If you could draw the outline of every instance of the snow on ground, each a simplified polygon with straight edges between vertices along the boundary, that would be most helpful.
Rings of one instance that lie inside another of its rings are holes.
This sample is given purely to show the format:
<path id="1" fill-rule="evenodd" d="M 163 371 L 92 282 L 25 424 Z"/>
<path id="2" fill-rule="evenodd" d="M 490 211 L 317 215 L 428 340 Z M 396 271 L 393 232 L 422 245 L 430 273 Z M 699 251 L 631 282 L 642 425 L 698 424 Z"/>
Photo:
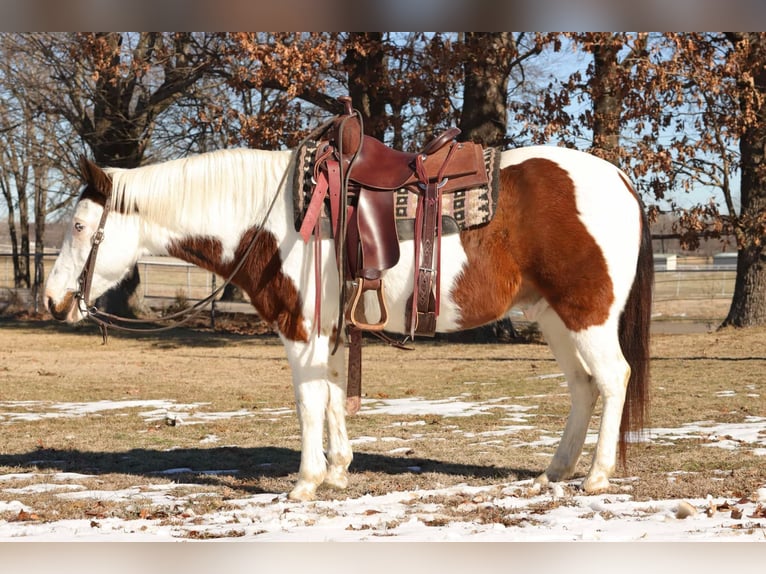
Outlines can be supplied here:
<path id="1" fill-rule="evenodd" d="M 615 480 L 621 493 L 590 496 L 579 492 L 576 482 L 555 484 L 540 493 L 528 480 L 481 487 L 465 485 L 329 501 L 302 503 L 288 501 L 285 495 L 261 494 L 230 501 L 228 510 L 200 515 L 194 513 L 192 501 L 207 495 L 202 484 L 139 485 L 116 491 L 91 490 L 78 483 L 93 477 L 74 473 L 18 473 L 0 475 L 0 514 L 26 517 L 22 520 L 0 520 L 0 541 L 166 541 L 219 538 L 261 541 L 518 541 L 686 541 L 705 540 L 766 541 L 766 483 L 748 498 L 737 500 L 711 499 L 634 501 L 630 495 L 632 479 Z M 0 422 L 90 415 L 117 409 L 137 409 L 146 420 L 172 419 L 188 424 L 214 418 L 254 416 L 253 412 L 201 413 L 202 404 L 181 404 L 170 401 L 100 401 L 91 403 L 0 402 Z M 516 428 L 528 428 L 535 409 L 511 405 L 504 399 L 471 403 L 463 397 L 432 401 L 414 397 L 405 399 L 365 400 L 361 413 L 411 415 L 479 415 L 488 409 L 505 408 L 509 426 L 482 435 L 513 433 Z M 750 416 L 740 423 L 723 424 L 701 421 L 676 428 L 651 428 L 641 439 L 663 443 L 686 438 L 703 438 L 707 447 L 746 448 L 766 457 L 766 418 Z M 31 492 L 81 500 L 135 502 L 137 506 L 166 510 L 131 520 L 106 517 L 48 522 L 34 520 L 34 510 L 13 499 L 14 495 Z M 259 412 L 258 417 L 280 417 L 292 414 L 289 409 Z M 211 474 L 236 474 L 237 469 L 210 470 Z M 165 474 L 173 475 L 190 469 L 166 469 Z M 542 436 L 540 445 L 558 437 Z M 678 472 L 668 476 L 668 480 L 678 480 Z M 356 443 L 377 439 L 358 437 Z M 203 439 L 214 443 L 218 437 L 210 436 Z"/>
<path id="2" fill-rule="evenodd" d="M 167 518 L 124 520 L 109 517 L 41 523 L 30 521 L 0 522 L 0 541 L 166 541 L 211 538 L 230 538 L 264 541 L 476 541 L 532 542 L 541 541 L 686 541 L 705 540 L 766 541 L 766 487 L 759 489 L 753 500 L 734 501 L 703 499 L 636 502 L 627 494 L 581 495 L 571 483 L 556 484 L 547 492 L 535 494 L 528 480 L 489 487 L 454 486 L 449 488 L 394 493 L 343 500 L 297 503 L 288 501 L 284 495 L 262 494 L 230 502 L 231 509 L 202 516 L 195 515 L 191 508 Z M 174 496 L 174 490 L 200 491 L 200 485 L 178 484 L 135 487 L 112 492 L 75 490 L 75 485 L 60 485 L 55 475 L 48 478 L 54 482 L 36 486 L 60 497 L 120 501 L 141 500 L 144 508 L 148 497 L 156 507 L 184 507 L 197 493 Z M 474 520 L 446 520 L 447 515 L 475 514 L 479 509 L 496 518 L 482 522 Z M 0 511 L 31 513 L 35 511 L 15 501 L 0 503 Z"/>

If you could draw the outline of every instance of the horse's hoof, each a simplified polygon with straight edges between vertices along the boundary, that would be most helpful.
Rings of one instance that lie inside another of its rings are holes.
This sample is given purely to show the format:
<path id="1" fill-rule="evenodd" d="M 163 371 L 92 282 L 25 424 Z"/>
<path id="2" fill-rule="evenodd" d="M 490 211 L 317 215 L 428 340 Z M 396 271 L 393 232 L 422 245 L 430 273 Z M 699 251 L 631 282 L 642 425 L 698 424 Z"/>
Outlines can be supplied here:
<path id="1" fill-rule="evenodd" d="M 535 492 L 540 492 L 549 486 L 550 480 L 545 472 L 534 479 L 532 487 Z"/>
<path id="2" fill-rule="evenodd" d="M 607 476 L 603 474 L 597 474 L 595 475 L 588 475 L 584 480 L 582 484 L 582 489 L 589 494 L 597 494 L 608 490 L 611 485 Z"/>
<path id="3" fill-rule="evenodd" d="M 324 480 L 324 484 L 332 488 L 342 490 L 347 488 L 348 484 L 348 474 L 346 469 L 342 467 L 330 467 Z"/>
<path id="4" fill-rule="evenodd" d="M 314 500 L 316 491 L 316 486 L 306 482 L 299 481 L 293 489 L 288 495 L 288 499 L 294 501 L 305 502 Z"/>

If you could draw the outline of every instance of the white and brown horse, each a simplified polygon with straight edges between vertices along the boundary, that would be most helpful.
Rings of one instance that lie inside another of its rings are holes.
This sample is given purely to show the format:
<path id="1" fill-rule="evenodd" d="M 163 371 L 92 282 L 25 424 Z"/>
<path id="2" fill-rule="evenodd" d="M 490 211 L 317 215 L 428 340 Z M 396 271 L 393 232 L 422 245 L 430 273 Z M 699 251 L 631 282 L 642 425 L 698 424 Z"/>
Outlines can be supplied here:
<path id="1" fill-rule="evenodd" d="M 653 273 L 650 234 L 641 203 L 625 175 L 611 164 L 586 153 L 548 146 L 523 148 L 502 152 L 497 212 L 491 223 L 442 238 L 441 302 L 437 325 L 439 333 L 467 329 L 503 318 L 514 306 L 524 309 L 537 322 L 566 377 L 573 402 L 562 438 L 549 467 L 536 480 L 542 485 L 567 478 L 575 469 L 598 396 L 603 404 L 597 447 L 582 488 L 589 492 L 605 490 L 629 432 L 642 426 L 648 374 L 648 337 Z M 171 254 L 228 278 L 257 232 L 259 236 L 233 281 L 247 293 L 260 316 L 274 325 L 284 344 L 291 369 L 302 438 L 299 478 L 289 498 L 311 500 L 320 484 L 344 488 L 352 455 L 345 423 L 345 350 L 332 351 L 338 332 L 338 275 L 330 243 L 321 250 L 321 324 L 317 335 L 313 324 L 316 294 L 313 245 L 304 243 L 293 225 L 291 151 L 228 150 L 132 169 L 103 169 L 83 160 L 84 186 L 68 233 L 46 285 L 49 311 L 58 319 L 76 323 L 86 315 L 74 297 L 107 201 L 110 207 L 90 285 L 92 299 L 118 283 L 143 255 Z M 386 330 L 405 333 L 405 305 L 413 289 L 413 241 L 403 241 L 399 263 L 385 274 L 390 319 Z"/>

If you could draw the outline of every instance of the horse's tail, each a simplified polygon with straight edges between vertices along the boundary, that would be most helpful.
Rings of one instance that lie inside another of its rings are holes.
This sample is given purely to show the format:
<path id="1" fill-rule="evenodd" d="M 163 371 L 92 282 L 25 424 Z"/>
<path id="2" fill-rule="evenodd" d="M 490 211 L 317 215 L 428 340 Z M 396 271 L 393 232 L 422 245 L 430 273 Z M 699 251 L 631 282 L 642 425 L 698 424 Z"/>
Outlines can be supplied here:
<path id="1" fill-rule="evenodd" d="M 623 354 L 631 369 L 620 427 L 619 450 L 620 459 L 624 465 L 626 459 L 627 444 L 631 433 L 640 433 L 643 428 L 648 405 L 650 324 L 654 278 L 654 266 L 651 234 L 647 215 L 642 202 L 638 199 L 641 212 L 641 241 L 634 280 L 627 302 L 619 321 L 619 339 Z"/>

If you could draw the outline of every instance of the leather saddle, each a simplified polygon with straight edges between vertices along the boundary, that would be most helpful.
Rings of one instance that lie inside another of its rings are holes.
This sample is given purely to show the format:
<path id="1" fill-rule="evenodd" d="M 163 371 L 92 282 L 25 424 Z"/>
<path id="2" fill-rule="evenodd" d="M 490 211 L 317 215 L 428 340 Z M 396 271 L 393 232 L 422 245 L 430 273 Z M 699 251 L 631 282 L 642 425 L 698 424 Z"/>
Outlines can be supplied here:
<path id="1" fill-rule="evenodd" d="M 442 132 L 417 153 L 396 150 L 363 132 L 360 116 L 352 107 L 350 97 L 340 97 L 345 112 L 337 117 L 320 139 L 314 165 L 316 185 L 300 230 L 305 242 L 319 229 L 318 215 L 325 200 L 329 196 L 332 229 L 336 242 L 336 254 L 344 282 L 349 281 L 352 289 L 341 303 L 345 310 L 345 322 L 356 329 L 377 332 L 383 330 L 389 318 L 383 284 L 383 271 L 396 265 L 400 257 L 395 218 L 395 191 L 403 188 L 419 196 L 415 228 L 415 287 L 408 309 L 406 321 L 412 334 L 431 335 L 435 334 L 439 297 L 439 270 L 441 227 L 441 194 L 488 184 L 482 146 L 469 142 L 456 142 L 460 129 L 453 127 Z M 378 319 L 373 322 L 367 320 L 361 299 L 369 290 L 377 293 Z"/>

